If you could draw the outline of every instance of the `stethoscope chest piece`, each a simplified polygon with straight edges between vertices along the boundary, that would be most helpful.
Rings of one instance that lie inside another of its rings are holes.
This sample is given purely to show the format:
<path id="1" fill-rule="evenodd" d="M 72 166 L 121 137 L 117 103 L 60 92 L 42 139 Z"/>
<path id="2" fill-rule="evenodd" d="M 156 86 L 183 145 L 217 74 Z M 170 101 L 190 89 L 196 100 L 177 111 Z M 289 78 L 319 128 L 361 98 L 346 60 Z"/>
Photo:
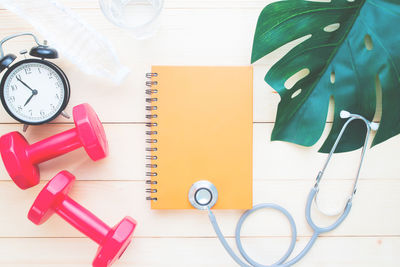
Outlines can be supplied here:
<path id="1" fill-rule="evenodd" d="M 193 184 L 190 189 L 188 195 L 191 205 L 197 209 L 201 210 L 205 210 L 214 206 L 217 201 L 218 197 L 218 193 L 216 187 L 210 182 L 205 180 L 201 180 Z"/>

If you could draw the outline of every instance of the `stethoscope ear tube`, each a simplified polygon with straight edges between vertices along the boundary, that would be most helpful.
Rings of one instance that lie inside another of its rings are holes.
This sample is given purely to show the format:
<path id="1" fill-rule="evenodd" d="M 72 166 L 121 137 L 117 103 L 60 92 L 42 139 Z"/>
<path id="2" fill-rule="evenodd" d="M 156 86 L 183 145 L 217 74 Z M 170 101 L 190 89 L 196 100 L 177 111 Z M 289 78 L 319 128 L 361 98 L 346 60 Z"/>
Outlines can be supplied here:
<path id="1" fill-rule="evenodd" d="M 347 209 L 351 208 L 351 203 L 354 196 L 357 190 L 357 186 L 360 174 L 361 169 L 364 159 L 368 144 L 369 137 L 371 130 L 378 130 L 379 124 L 369 121 L 363 117 L 357 114 L 353 114 L 347 111 L 342 110 L 340 113 L 341 118 L 347 119 L 334 143 L 322 169 L 318 174 L 316 180 L 314 187 L 313 199 L 316 205 L 316 208 L 323 214 L 329 216 L 337 216 L 345 213 Z M 319 183 L 320 183 L 326 169 L 346 129 L 350 123 L 355 120 L 360 120 L 365 123 L 366 129 L 366 135 L 364 141 L 356 175 L 354 181 L 353 188 L 344 208 L 342 211 L 331 213 L 326 212 L 320 209 L 318 202 Z M 322 228 L 316 227 L 322 229 Z"/>
<path id="2" fill-rule="evenodd" d="M 331 231 L 338 227 L 344 220 L 348 215 L 351 209 L 352 205 L 352 200 L 350 199 L 348 200 L 346 205 L 342 213 L 338 219 L 331 225 L 326 227 L 320 227 L 316 225 L 312 219 L 311 214 L 311 209 L 313 201 L 316 196 L 318 189 L 315 187 L 313 187 L 310 192 L 307 201 L 305 212 L 306 219 L 311 228 L 319 235 L 319 234 Z"/>

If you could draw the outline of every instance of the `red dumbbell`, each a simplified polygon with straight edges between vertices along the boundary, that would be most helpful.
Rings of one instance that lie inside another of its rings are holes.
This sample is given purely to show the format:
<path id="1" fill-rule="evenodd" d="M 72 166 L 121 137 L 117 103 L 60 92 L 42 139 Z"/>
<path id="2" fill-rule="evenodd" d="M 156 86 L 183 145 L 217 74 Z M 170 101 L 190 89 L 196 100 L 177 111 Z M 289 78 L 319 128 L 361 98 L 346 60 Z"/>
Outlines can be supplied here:
<path id="1" fill-rule="evenodd" d="M 106 267 L 112 265 L 115 261 L 119 259 L 131 241 L 136 224 L 135 220 L 129 217 L 125 217 L 122 221 L 113 228 L 111 228 L 98 218 L 69 197 L 68 193 L 76 178 L 70 173 L 66 171 L 59 172 L 51 181 L 50 180 L 39 194 L 29 212 L 28 217 L 32 222 L 38 225 L 43 223 L 54 213 L 56 213 L 81 232 L 100 245 L 93 263 L 93 267 Z"/>
<path id="2" fill-rule="evenodd" d="M 26 189 L 39 184 L 40 174 L 37 164 L 67 153 L 78 148 L 83 147 L 91 159 L 96 161 L 107 156 L 108 152 L 108 145 L 103 127 L 97 115 L 88 103 L 78 105 L 73 108 L 73 114 L 74 122 L 76 127 L 45 139 L 36 143 L 30 145 L 24 137 L 18 132 L 12 132 L 2 136 L 0 139 L 0 151 L 5 166 L 9 174 L 16 184 L 22 189 Z"/>

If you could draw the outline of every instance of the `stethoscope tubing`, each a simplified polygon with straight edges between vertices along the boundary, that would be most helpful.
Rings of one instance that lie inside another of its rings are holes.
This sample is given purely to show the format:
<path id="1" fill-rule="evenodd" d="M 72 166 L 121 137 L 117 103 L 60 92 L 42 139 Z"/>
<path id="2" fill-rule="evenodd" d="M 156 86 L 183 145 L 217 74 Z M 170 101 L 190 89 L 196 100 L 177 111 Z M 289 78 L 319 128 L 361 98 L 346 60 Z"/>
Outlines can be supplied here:
<path id="1" fill-rule="evenodd" d="M 342 118 L 348 118 L 340 132 L 334 144 L 322 169 L 317 176 L 317 180 L 308 195 L 305 211 L 305 215 L 307 222 L 314 232 L 309 241 L 300 253 L 287 262 L 287 260 L 292 253 L 296 244 L 297 236 L 297 231 L 294 219 L 286 209 L 276 204 L 271 203 L 267 203 L 256 205 L 251 209 L 242 214 L 237 224 L 235 234 L 235 239 L 238 250 L 246 262 L 239 258 L 229 245 L 223 235 L 220 229 L 216 219 L 210 207 L 207 207 L 209 218 L 218 238 L 225 249 L 239 266 L 246 267 L 284 267 L 291 266 L 299 261 L 310 251 L 319 235 L 323 233 L 329 232 L 337 228 L 347 217 L 352 207 L 352 200 L 355 193 L 360 172 L 368 143 L 368 139 L 371 129 L 371 123 L 362 116 L 345 112 Z M 350 123 L 357 119 L 361 120 L 366 124 L 367 130 L 364 144 L 362 151 L 358 169 L 352 193 L 348 199 L 344 208 L 336 221 L 327 227 L 319 227 L 313 220 L 311 214 L 312 205 L 319 191 L 319 183 L 330 160 L 345 130 Z M 271 265 L 264 265 L 257 262 L 248 255 L 244 249 L 241 240 L 241 230 L 244 223 L 249 216 L 260 209 L 273 209 L 278 211 L 284 215 L 289 221 L 291 229 L 291 242 L 285 254 L 277 261 Z"/>
<path id="2" fill-rule="evenodd" d="M 299 261 L 307 254 L 314 244 L 319 235 L 333 230 L 339 226 L 343 222 L 350 212 L 352 205 L 351 201 L 349 200 L 341 216 L 331 225 L 327 227 L 319 227 L 314 222 L 311 215 L 311 207 L 317 191 L 316 188 L 312 188 L 308 196 L 305 212 L 306 219 L 309 225 L 314 231 L 312 236 L 306 246 L 299 254 L 289 261 L 285 262 L 290 256 L 295 248 L 297 237 L 297 230 L 295 222 L 292 216 L 285 208 L 273 203 L 267 203 L 255 205 L 252 209 L 246 211 L 240 218 L 237 224 L 235 234 L 235 239 L 238 250 L 247 263 L 243 262 L 236 254 L 229 245 L 223 235 L 220 229 L 215 216 L 209 208 L 208 213 L 212 225 L 216 233 L 218 238 L 225 249 L 238 264 L 243 267 L 282 267 L 291 266 Z M 264 265 L 257 262 L 250 257 L 244 249 L 241 240 L 241 230 L 244 223 L 249 216 L 260 209 L 273 209 L 279 211 L 288 219 L 291 229 L 291 242 L 285 254 L 277 261 L 271 265 Z"/>
<path id="3" fill-rule="evenodd" d="M 243 258 L 253 266 L 266 266 L 259 263 L 255 261 L 247 254 L 242 245 L 241 238 L 241 230 L 244 223 L 247 218 L 253 213 L 261 209 L 272 209 L 277 210 L 283 214 L 288 220 L 290 224 L 291 232 L 291 241 L 289 247 L 286 252 L 274 265 L 278 265 L 284 263 L 289 257 L 292 253 L 295 247 L 297 238 L 297 231 L 295 222 L 293 218 L 289 212 L 285 209 L 277 204 L 271 203 L 266 203 L 262 204 L 258 204 L 251 209 L 246 211 L 240 218 L 237 224 L 235 234 L 235 239 L 237 247 Z"/>

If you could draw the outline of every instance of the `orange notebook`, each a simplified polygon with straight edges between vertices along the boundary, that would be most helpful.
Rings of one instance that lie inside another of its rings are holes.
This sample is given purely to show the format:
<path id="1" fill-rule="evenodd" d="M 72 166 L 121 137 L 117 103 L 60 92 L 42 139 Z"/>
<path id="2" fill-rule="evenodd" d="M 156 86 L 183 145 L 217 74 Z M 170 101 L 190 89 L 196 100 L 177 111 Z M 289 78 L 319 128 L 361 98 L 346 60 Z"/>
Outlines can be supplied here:
<path id="1" fill-rule="evenodd" d="M 218 200 L 213 209 L 248 209 L 252 207 L 252 155 L 253 87 L 253 70 L 251 66 L 237 67 L 203 67 L 171 66 L 152 66 L 152 73 L 147 74 L 148 80 L 146 107 L 149 113 L 145 116 L 151 120 L 147 123 L 148 145 L 147 183 L 149 187 L 147 190 L 152 209 L 192 209 L 188 199 L 188 193 L 192 184 L 200 180 L 209 180 L 215 185 L 218 191 Z"/>

